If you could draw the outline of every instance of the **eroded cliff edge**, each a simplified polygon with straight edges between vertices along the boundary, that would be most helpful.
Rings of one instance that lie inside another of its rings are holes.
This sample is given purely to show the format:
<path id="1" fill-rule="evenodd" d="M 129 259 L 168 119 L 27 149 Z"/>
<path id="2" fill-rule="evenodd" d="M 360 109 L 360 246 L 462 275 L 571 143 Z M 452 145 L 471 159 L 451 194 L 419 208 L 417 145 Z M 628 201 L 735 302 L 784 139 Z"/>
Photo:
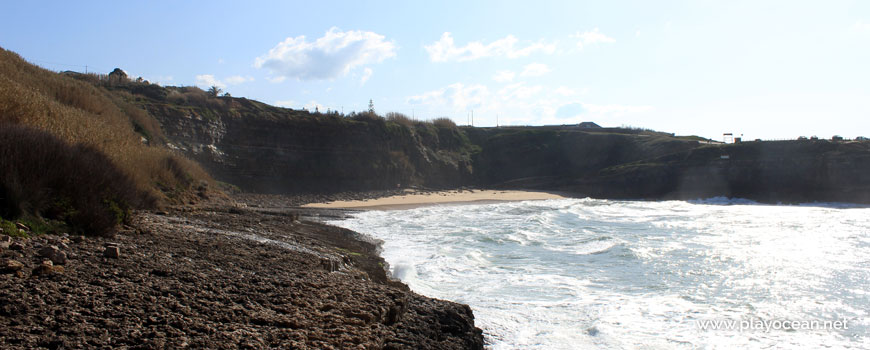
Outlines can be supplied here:
<path id="1" fill-rule="evenodd" d="M 454 188 L 464 186 L 537 189 L 569 192 L 577 196 L 640 199 L 689 199 L 720 196 L 747 198 L 764 202 L 798 202 L 831 201 L 870 203 L 870 141 L 801 140 L 768 142 L 756 141 L 719 145 L 697 137 L 682 137 L 655 131 L 624 128 L 583 129 L 573 125 L 555 126 L 483 128 L 447 126 L 387 119 L 368 113 L 346 116 L 281 108 L 242 98 L 213 97 L 205 102 L 172 100 L 173 88 L 154 87 L 147 93 L 131 89 L 134 100 L 162 123 L 167 142 L 203 164 L 215 177 L 247 191 L 271 193 L 330 193 L 342 191 L 381 190 L 402 187 Z"/>

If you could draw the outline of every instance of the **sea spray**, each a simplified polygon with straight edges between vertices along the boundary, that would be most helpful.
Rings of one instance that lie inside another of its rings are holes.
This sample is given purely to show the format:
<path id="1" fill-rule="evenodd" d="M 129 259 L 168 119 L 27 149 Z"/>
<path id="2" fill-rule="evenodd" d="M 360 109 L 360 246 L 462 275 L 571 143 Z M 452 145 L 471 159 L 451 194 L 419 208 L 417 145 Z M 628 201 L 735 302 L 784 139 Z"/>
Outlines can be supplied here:
<path id="1" fill-rule="evenodd" d="M 383 256 L 389 262 L 393 274 L 421 294 L 470 304 L 493 349 L 732 348 L 765 348 L 870 347 L 867 335 L 870 295 L 865 290 L 870 281 L 870 210 L 832 203 L 800 206 L 761 205 L 750 201 L 718 198 L 698 201 L 623 201 L 572 199 L 475 205 L 433 206 L 401 211 L 370 211 L 357 214 L 351 219 L 331 223 L 384 239 Z M 716 324 L 738 324 L 747 320 L 760 320 L 761 324 L 825 324 L 843 320 L 849 327 L 761 330 L 698 326 Z"/>

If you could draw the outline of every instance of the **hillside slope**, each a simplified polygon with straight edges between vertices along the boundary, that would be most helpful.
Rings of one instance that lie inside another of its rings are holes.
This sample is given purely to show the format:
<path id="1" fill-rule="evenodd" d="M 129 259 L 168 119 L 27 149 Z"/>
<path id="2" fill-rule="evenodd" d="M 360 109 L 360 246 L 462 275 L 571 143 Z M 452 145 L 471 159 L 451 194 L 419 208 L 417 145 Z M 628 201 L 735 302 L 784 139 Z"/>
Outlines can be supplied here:
<path id="1" fill-rule="evenodd" d="M 112 83 L 73 73 L 81 80 L 87 80 L 145 111 L 159 121 L 167 146 L 181 151 L 200 162 L 213 176 L 247 191 L 273 193 L 317 193 L 391 189 L 415 186 L 442 188 L 466 186 L 540 189 L 572 192 L 582 196 L 647 199 L 737 196 L 769 202 L 832 201 L 868 202 L 868 142 L 814 140 L 787 142 L 748 142 L 726 145 L 703 144 L 695 138 L 645 130 L 615 128 L 581 129 L 574 126 L 475 128 L 386 118 L 370 113 L 351 114 L 319 113 L 275 107 L 243 98 L 210 96 L 196 87 L 162 87 L 144 82 Z"/>
<path id="2" fill-rule="evenodd" d="M 62 223 L 70 225 L 56 229 L 78 231 L 88 234 L 109 233 L 115 225 L 127 219 L 130 210 L 164 204 L 188 203 L 206 194 L 211 178 L 194 163 L 163 146 L 160 124 L 143 110 L 127 102 L 119 95 L 97 86 L 40 68 L 27 62 L 15 53 L 0 49 L 0 216 L 8 220 L 22 220 L 47 230 Z"/>

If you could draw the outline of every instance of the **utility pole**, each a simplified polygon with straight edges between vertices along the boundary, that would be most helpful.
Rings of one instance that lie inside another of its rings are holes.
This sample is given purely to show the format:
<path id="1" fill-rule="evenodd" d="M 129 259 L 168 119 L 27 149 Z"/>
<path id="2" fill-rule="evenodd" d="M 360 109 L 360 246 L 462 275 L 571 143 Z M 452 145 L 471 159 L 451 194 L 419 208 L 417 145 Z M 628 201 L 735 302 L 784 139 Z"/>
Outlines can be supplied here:
<path id="1" fill-rule="evenodd" d="M 471 111 L 471 124 L 472 128 L 474 126 L 473 111 L 472 109 Z"/>
<path id="2" fill-rule="evenodd" d="M 498 121 L 499 116 L 497 113 L 496 124 L 497 129 L 499 126 L 499 119 Z"/>

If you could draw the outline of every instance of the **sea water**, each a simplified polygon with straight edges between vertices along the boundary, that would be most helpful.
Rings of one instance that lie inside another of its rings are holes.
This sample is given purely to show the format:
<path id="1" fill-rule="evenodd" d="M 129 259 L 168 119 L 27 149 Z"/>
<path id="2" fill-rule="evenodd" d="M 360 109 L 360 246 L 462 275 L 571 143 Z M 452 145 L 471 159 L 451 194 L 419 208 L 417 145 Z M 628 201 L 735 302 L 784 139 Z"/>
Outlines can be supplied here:
<path id="1" fill-rule="evenodd" d="M 397 211 L 370 211 L 354 214 L 354 218 L 330 223 L 383 239 L 383 253 L 393 275 L 421 294 L 470 305 L 490 349 L 673 349 L 870 348 L 870 209 L 833 204 L 798 205 L 764 205 L 742 200 L 713 199 L 700 201 L 625 201 L 582 199 L 568 199 L 476 205 L 444 205 Z"/>

